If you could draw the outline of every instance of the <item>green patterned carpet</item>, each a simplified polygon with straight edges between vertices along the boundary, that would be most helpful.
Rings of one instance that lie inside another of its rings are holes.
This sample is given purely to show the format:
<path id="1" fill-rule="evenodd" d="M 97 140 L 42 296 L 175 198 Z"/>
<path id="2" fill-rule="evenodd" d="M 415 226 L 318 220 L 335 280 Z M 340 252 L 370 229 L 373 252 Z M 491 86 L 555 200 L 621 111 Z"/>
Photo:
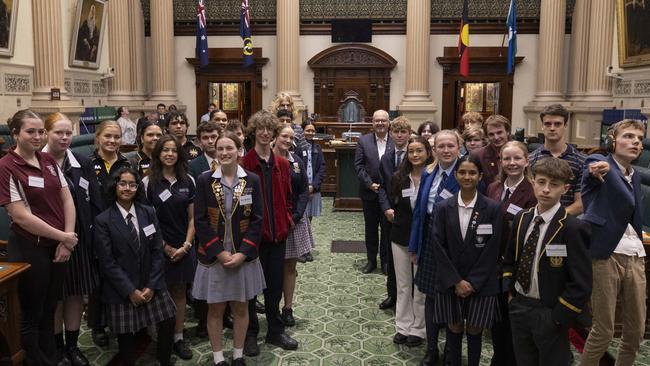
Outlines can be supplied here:
<path id="1" fill-rule="evenodd" d="M 266 327 L 264 316 L 260 318 L 261 331 L 259 340 L 262 352 L 260 356 L 246 359 L 247 365 L 282 366 L 366 366 L 418 365 L 424 353 L 425 346 L 410 348 L 393 344 L 392 337 L 395 333 L 393 312 L 379 310 L 378 305 L 385 295 L 385 277 L 378 272 L 366 276 L 358 270 L 365 264 L 365 254 L 330 254 L 331 240 L 363 240 L 363 219 L 361 213 L 332 213 L 332 198 L 323 198 L 323 216 L 313 219 L 313 231 L 316 239 L 315 262 L 298 265 L 298 276 L 294 315 L 298 324 L 287 331 L 299 341 L 298 351 L 285 351 L 263 343 Z M 116 339 L 112 339 L 109 347 L 105 349 L 96 348 L 91 340 L 90 332 L 83 328 L 79 346 L 94 365 L 105 365 L 117 351 Z M 194 353 L 193 359 L 189 361 L 178 360 L 177 365 L 213 365 L 210 342 L 193 337 L 195 324 L 192 320 L 185 322 Z M 650 347 L 644 341 L 637 365 L 650 365 Z M 137 364 L 152 364 L 155 345 L 151 343 Z M 224 349 L 227 361 L 232 356 L 232 331 L 226 330 Z M 481 365 L 489 365 L 492 345 L 486 336 Z M 441 336 L 441 349 L 444 340 Z"/>

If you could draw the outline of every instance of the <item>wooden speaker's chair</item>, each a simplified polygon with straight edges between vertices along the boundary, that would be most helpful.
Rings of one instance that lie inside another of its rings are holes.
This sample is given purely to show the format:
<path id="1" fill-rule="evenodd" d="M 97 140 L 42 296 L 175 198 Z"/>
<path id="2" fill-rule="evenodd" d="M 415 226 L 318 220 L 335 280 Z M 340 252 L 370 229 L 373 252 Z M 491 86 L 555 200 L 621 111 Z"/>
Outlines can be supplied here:
<path id="1" fill-rule="evenodd" d="M 363 122 L 366 114 L 365 108 L 363 106 L 362 102 L 359 98 L 358 93 L 349 90 L 341 101 L 342 103 L 339 107 L 337 113 L 338 118 L 338 122 L 350 123 L 359 122 Z"/>

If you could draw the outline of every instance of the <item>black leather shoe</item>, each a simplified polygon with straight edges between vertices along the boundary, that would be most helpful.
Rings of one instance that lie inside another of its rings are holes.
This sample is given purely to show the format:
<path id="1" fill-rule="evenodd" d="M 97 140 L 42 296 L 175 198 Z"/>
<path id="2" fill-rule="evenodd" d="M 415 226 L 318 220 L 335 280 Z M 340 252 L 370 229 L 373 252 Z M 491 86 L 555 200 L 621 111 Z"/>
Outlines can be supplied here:
<path id="1" fill-rule="evenodd" d="M 220 362 L 214 365 L 217 366 L 231 366 L 227 363 L 229 362 L 223 361 Z"/>
<path id="2" fill-rule="evenodd" d="M 295 326 L 295 320 L 293 316 L 293 312 L 291 308 L 282 308 L 281 320 L 285 326 Z"/>
<path id="3" fill-rule="evenodd" d="M 89 361 L 81 351 L 78 347 L 74 347 L 67 350 L 67 357 L 70 361 L 73 366 L 86 366 L 90 365 Z"/>
<path id="4" fill-rule="evenodd" d="M 417 347 L 423 344 L 423 340 L 424 339 L 417 336 L 409 335 L 407 338 L 406 342 L 406 346 L 411 347 Z"/>
<path id="5" fill-rule="evenodd" d="M 237 358 L 239 359 L 234 359 L 231 364 L 233 366 L 246 366 L 246 364 L 244 358 Z"/>
<path id="6" fill-rule="evenodd" d="M 261 314 L 265 314 L 265 305 L 263 304 L 258 300 L 256 300 L 255 307 L 255 309 L 256 313 Z"/>
<path id="7" fill-rule="evenodd" d="M 56 366 L 71 366 L 72 364 L 70 360 L 65 356 L 67 355 L 62 355 L 56 364 Z"/>
<path id="8" fill-rule="evenodd" d="M 244 350 L 243 351 L 244 355 L 245 355 L 249 357 L 254 357 L 259 355 L 260 354 L 260 350 L 255 336 L 247 336 L 245 340 Z"/>
<path id="9" fill-rule="evenodd" d="M 295 350 L 298 348 L 298 344 L 296 340 L 295 340 L 285 333 L 281 333 L 281 334 L 269 336 L 266 337 L 266 343 L 272 344 L 285 350 Z"/>
<path id="10" fill-rule="evenodd" d="M 428 349 L 426 354 L 425 355 L 420 364 L 420 366 L 432 366 L 437 365 L 437 364 L 439 360 L 439 352 L 436 345 L 436 349 Z"/>
<path id="11" fill-rule="evenodd" d="M 108 336 L 103 328 L 101 329 L 96 329 L 92 330 L 92 339 L 95 345 L 99 347 L 104 347 L 108 346 L 109 342 L 109 340 Z"/>
<path id="12" fill-rule="evenodd" d="M 394 297 L 390 296 L 387 296 L 379 305 L 379 309 L 384 310 L 392 308 L 394 308 L 396 304 L 396 300 Z"/>
<path id="13" fill-rule="evenodd" d="M 368 274 L 373 272 L 377 267 L 377 263 L 375 262 L 370 261 L 362 268 L 362 272 L 365 274 Z"/>
<path id="14" fill-rule="evenodd" d="M 393 342 L 396 344 L 403 344 L 407 342 L 408 337 L 405 335 L 400 333 L 396 333 L 393 338 Z"/>
<path id="15" fill-rule="evenodd" d="M 193 354 L 189 344 L 190 343 L 183 339 L 176 341 L 173 345 L 173 350 L 175 354 L 179 357 L 184 360 L 189 360 L 192 358 Z"/>
<path id="16" fill-rule="evenodd" d="M 383 275 L 387 275 L 388 269 L 386 262 L 385 264 L 384 262 L 381 266 L 381 271 Z"/>

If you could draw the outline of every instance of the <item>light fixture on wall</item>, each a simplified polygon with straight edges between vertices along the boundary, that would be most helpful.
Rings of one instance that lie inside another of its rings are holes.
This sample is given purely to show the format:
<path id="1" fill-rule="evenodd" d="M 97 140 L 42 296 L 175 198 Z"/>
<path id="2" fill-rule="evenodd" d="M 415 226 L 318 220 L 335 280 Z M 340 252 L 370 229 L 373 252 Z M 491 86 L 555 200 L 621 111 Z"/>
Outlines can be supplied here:
<path id="1" fill-rule="evenodd" d="M 262 86 L 263 88 L 267 88 L 268 86 L 268 81 L 265 77 L 262 81 Z"/>

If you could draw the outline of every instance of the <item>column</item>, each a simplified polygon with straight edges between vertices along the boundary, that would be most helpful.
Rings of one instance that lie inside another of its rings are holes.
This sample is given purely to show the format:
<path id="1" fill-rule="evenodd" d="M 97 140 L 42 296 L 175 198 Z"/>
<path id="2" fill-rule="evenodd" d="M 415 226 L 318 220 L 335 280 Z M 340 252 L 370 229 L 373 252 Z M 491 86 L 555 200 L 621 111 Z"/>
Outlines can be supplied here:
<path id="1" fill-rule="evenodd" d="M 132 74 L 131 69 L 131 62 L 129 42 L 130 42 L 129 19 L 129 0 L 112 0 L 107 3 L 108 11 L 108 27 L 109 55 L 110 65 L 114 70 L 114 75 L 110 82 L 109 98 L 110 102 L 128 101 L 132 100 L 131 81 Z"/>
<path id="2" fill-rule="evenodd" d="M 562 86 L 562 53 L 564 46 L 566 0 L 545 0 L 541 2 L 538 56 L 537 88 L 534 100 L 537 102 L 547 103 L 560 101 L 563 99 Z"/>
<path id="3" fill-rule="evenodd" d="M 134 100 L 144 101 L 147 97 L 146 84 L 145 51 L 145 42 L 144 19 L 141 1 L 129 1 L 130 47 L 129 59 L 131 60 L 131 89 Z"/>
<path id="4" fill-rule="evenodd" d="M 587 63 L 590 20 L 590 0 L 576 0 L 572 20 L 571 51 L 569 73 L 568 97 L 572 100 L 576 100 L 583 97 L 586 89 L 587 71 Z"/>
<path id="5" fill-rule="evenodd" d="M 174 35 L 173 28 L 174 24 L 173 11 L 173 4 L 172 0 L 153 0 L 150 2 L 151 46 L 151 66 L 153 70 L 153 74 L 151 100 L 157 102 L 161 101 L 176 102 L 175 74 L 174 65 L 175 56 Z"/>
<path id="6" fill-rule="evenodd" d="M 615 9 L 615 2 L 610 0 L 591 0 L 589 35 L 588 42 L 588 59 L 587 76 L 585 100 L 598 102 L 607 101 L 611 101 L 612 97 L 610 79 L 606 74 L 606 67 L 611 64 L 612 52 L 613 36 Z"/>
<path id="7" fill-rule="evenodd" d="M 34 43 L 34 87 L 32 100 L 37 102 L 50 100 L 50 92 L 51 88 L 59 88 L 61 92 L 61 100 L 70 100 L 67 96 L 67 91 L 64 87 L 64 63 L 62 37 L 62 12 L 60 0 L 36 0 L 32 3 Z"/>
<path id="8" fill-rule="evenodd" d="M 299 0 L 277 0 L 276 18 L 277 30 L 277 57 L 278 63 L 277 68 L 278 88 L 278 92 L 284 92 L 291 95 L 295 106 L 299 109 L 304 109 L 304 102 L 301 97 L 299 90 L 299 79 L 300 75 L 299 62 L 299 47 L 300 23 Z"/>
<path id="9" fill-rule="evenodd" d="M 429 87 L 429 68 L 430 60 L 429 56 L 430 42 L 430 23 L 431 7 L 430 0 L 408 0 L 407 5 L 406 63 L 406 75 L 405 92 L 398 108 L 406 116 L 410 119 L 415 127 L 419 122 L 431 118 L 437 109 L 430 96 Z"/>

